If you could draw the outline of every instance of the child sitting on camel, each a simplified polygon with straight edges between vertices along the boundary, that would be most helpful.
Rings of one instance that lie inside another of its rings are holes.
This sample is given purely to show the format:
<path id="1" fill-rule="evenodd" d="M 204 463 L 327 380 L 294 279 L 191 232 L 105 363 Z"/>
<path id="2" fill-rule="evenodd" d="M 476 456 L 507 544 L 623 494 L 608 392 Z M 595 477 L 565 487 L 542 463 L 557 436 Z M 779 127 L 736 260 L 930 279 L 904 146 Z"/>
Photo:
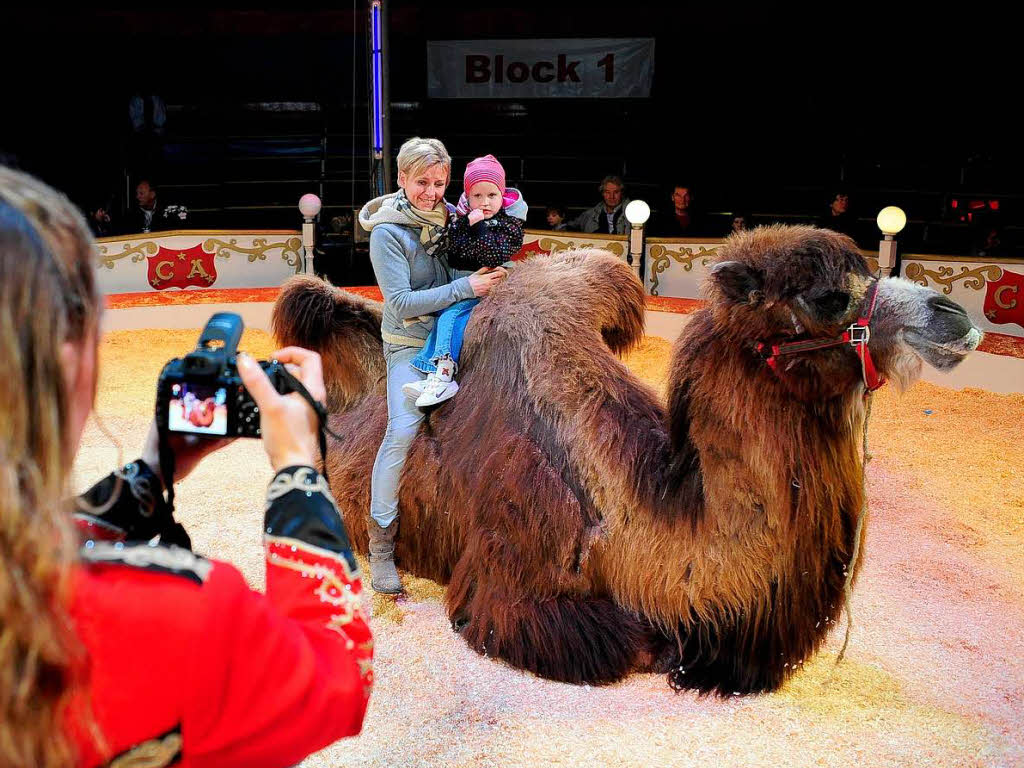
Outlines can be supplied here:
<path id="1" fill-rule="evenodd" d="M 443 250 L 452 269 L 477 270 L 481 267 L 497 268 L 521 249 L 523 242 L 523 232 L 528 208 L 521 194 L 515 188 L 505 188 L 505 170 L 494 156 L 489 155 L 472 160 L 467 166 L 464 176 L 464 190 L 456 209 L 458 215 L 450 226 Z M 429 375 L 425 380 L 403 385 L 403 391 L 409 398 L 415 398 L 417 407 L 433 406 L 452 397 L 458 392 L 458 385 L 454 380 L 466 326 L 473 308 L 480 300 L 474 298 L 457 302 L 440 312 L 422 351 L 409 364 L 414 368 Z"/>

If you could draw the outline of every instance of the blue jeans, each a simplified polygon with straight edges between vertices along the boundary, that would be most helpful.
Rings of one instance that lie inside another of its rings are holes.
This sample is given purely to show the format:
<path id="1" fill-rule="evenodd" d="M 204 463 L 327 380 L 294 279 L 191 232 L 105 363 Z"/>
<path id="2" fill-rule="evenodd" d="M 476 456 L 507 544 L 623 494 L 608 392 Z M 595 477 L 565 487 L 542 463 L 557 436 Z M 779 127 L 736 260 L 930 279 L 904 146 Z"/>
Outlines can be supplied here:
<path id="1" fill-rule="evenodd" d="M 402 386 L 408 382 L 421 380 L 421 376 L 409 364 L 418 348 L 385 343 L 384 348 L 387 367 L 387 396 L 388 416 L 387 427 L 373 467 L 371 479 L 371 497 L 370 514 L 381 527 L 386 528 L 398 515 L 399 480 L 409 448 L 426 414 L 402 393 Z"/>
<path id="2" fill-rule="evenodd" d="M 463 342 L 464 333 L 472 310 L 481 300 L 474 298 L 461 301 L 451 305 L 440 313 L 436 320 L 434 327 L 421 351 L 409 364 L 414 368 L 425 373 L 435 372 L 437 360 L 445 356 L 450 356 L 457 366 Z"/>

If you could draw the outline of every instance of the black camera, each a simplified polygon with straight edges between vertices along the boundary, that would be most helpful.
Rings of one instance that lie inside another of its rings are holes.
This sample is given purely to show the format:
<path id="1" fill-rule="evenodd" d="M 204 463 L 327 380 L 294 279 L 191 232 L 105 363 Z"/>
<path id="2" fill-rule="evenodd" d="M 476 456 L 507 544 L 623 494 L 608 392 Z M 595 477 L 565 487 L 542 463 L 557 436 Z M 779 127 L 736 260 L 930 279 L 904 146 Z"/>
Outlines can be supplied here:
<path id="1" fill-rule="evenodd" d="M 261 437 L 259 410 L 238 376 L 236 357 L 237 349 L 244 327 L 241 317 L 233 313 L 216 313 L 211 317 L 200 336 L 195 350 L 184 357 L 171 360 L 164 367 L 158 380 L 156 404 L 156 418 L 158 429 L 165 432 L 193 434 L 216 437 Z M 278 361 L 258 361 L 278 393 L 285 394 L 295 391 L 290 382 L 295 381 Z"/>

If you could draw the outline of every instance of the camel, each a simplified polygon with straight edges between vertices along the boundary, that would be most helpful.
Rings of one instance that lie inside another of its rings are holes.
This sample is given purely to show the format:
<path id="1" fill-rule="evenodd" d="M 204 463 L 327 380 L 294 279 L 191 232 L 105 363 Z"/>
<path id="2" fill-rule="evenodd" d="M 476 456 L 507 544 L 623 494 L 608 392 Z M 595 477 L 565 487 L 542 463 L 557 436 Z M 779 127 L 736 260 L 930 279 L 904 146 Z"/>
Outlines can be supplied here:
<path id="1" fill-rule="evenodd" d="M 920 374 L 922 360 L 943 371 L 957 365 L 982 339 L 963 309 L 944 296 L 900 278 L 875 279 L 852 240 L 834 232 L 801 226 L 772 226 L 734 235 L 721 248 L 705 288 L 708 305 L 692 317 L 673 348 L 667 407 L 617 359 L 644 333 L 643 288 L 625 264 L 603 250 L 580 250 L 526 260 L 475 309 L 466 333 L 458 397 L 432 410 L 411 447 L 401 481 L 398 562 L 403 569 L 448 585 L 445 602 L 453 628 L 477 651 L 548 679 L 606 685 L 634 672 L 664 672 L 673 688 L 726 695 L 775 691 L 821 645 L 838 617 L 864 500 L 864 470 L 860 453 L 866 392 L 861 361 L 851 343 L 765 358 L 772 344 L 838 336 L 874 303 L 867 349 L 879 374 L 905 388 Z M 366 552 L 371 468 L 385 428 L 384 365 L 380 342 L 380 304 L 344 292 L 316 278 L 297 276 L 285 285 L 275 307 L 273 325 L 279 343 L 308 346 L 323 355 L 334 439 L 328 450 L 326 472 L 356 549 Z"/>

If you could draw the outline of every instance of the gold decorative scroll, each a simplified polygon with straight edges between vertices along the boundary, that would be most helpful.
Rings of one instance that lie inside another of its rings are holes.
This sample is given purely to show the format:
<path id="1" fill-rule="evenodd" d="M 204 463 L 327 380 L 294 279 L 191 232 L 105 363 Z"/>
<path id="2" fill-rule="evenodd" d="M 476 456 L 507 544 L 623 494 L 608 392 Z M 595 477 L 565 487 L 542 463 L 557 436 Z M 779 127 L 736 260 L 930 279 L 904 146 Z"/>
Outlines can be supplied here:
<path id="1" fill-rule="evenodd" d="M 254 238 L 251 248 L 239 246 L 237 238 L 233 238 L 226 242 L 217 238 L 209 238 L 203 242 L 203 250 L 207 252 L 215 252 L 218 258 L 229 259 L 232 252 L 247 255 L 248 262 L 252 263 L 258 260 L 266 260 L 267 252 L 280 248 L 282 249 L 282 259 L 297 272 L 301 269 L 301 256 L 299 250 L 302 246 L 301 238 L 293 237 L 284 242 L 269 243 L 266 238 Z"/>
<path id="2" fill-rule="evenodd" d="M 717 247 L 708 249 L 700 245 L 695 253 L 691 248 L 682 246 L 679 251 L 673 251 L 660 244 L 651 245 L 650 255 L 651 283 L 650 295 L 658 296 L 657 288 L 659 284 L 657 275 L 665 271 L 670 265 L 672 260 L 682 265 L 685 271 L 691 271 L 695 260 L 700 259 L 702 265 L 706 265 L 708 258 L 717 254 Z"/>
<path id="3" fill-rule="evenodd" d="M 906 265 L 904 272 L 905 277 L 924 286 L 928 287 L 929 279 L 937 285 L 941 285 L 944 294 L 951 294 L 955 283 L 962 280 L 965 288 L 977 291 L 984 289 L 987 281 L 999 281 L 1002 277 L 1003 273 L 1000 267 L 993 265 L 987 265 L 973 268 L 966 266 L 960 267 L 960 272 L 956 273 L 953 267 L 945 266 L 940 266 L 935 270 L 930 270 L 918 263 L 912 262 Z"/>
<path id="4" fill-rule="evenodd" d="M 129 256 L 131 256 L 131 262 L 140 262 L 148 257 L 156 254 L 159 250 L 159 246 L 155 243 L 151 241 L 147 241 L 134 245 L 125 244 L 123 250 L 119 253 L 110 254 L 108 246 L 103 245 L 99 245 L 98 249 L 102 266 L 110 269 L 114 269 L 114 262 Z"/>
<path id="5" fill-rule="evenodd" d="M 538 242 L 538 247 L 543 250 L 552 253 L 564 250 L 579 248 L 598 248 L 607 250 L 619 258 L 623 258 L 625 251 L 625 243 L 621 241 L 577 242 L 573 240 L 564 241 L 548 237 L 542 237 Z"/>

